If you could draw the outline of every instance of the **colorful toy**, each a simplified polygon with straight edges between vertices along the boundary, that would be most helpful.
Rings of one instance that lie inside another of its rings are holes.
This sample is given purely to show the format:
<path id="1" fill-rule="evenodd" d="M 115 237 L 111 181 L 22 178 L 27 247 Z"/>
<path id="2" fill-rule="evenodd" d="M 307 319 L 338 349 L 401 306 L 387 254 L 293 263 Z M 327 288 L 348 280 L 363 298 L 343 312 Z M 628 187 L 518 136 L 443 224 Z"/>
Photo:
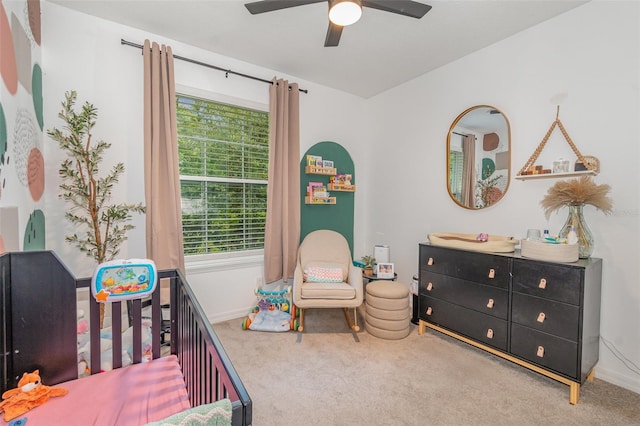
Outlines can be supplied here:
<path id="1" fill-rule="evenodd" d="M 242 330 L 273 331 L 287 331 L 297 329 L 298 325 L 297 315 L 297 311 L 291 297 L 291 287 L 285 288 L 287 289 L 270 291 L 258 288 L 254 291 L 258 299 L 258 303 L 252 310 L 248 317 L 243 320 L 242 325 Z"/>
<path id="2" fill-rule="evenodd" d="M 8 390 L 1 395 L 3 400 L 0 404 L 0 412 L 4 412 L 4 420 L 8 422 L 26 413 L 33 408 L 41 405 L 48 401 L 50 397 L 64 396 L 68 393 L 67 389 L 55 387 L 50 387 L 42 384 L 39 374 L 39 370 L 36 370 L 31 373 L 24 373 L 18 383 L 18 387 L 13 389 Z"/>
<path id="3" fill-rule="evenodd" d="M 122 300 L 136 299 L 140 299 L 151 295 L 157 284 L 157 270 L 153 261 L 148 259 L 131 259 L 127 260 L 116 260 L 99 264 L 93 276 L 91 288 L 94 298 L 99 302 L 114 302 Z"/>

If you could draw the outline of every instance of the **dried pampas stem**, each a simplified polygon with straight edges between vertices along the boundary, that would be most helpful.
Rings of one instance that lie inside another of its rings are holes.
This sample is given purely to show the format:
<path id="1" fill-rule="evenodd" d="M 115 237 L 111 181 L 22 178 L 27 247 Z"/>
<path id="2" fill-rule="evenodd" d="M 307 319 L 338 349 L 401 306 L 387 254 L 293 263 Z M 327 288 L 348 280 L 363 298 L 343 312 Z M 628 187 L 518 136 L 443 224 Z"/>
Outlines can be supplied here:
<path id="1" fill-rule="evenodd" d="M 606 184 L 598 185 L 592 180 L 590 176 L 583 176 L 577 179 L 556 182 L 551 188 L 549 188 L 547 194 L 540 203 L 544 210 L 546 219 L 549 219 L 550 214 L 568 205 L 581 205 L 590 204 L 607 214 L 612 213 L 612 201 L 607 195 L 611 187 Z"/>

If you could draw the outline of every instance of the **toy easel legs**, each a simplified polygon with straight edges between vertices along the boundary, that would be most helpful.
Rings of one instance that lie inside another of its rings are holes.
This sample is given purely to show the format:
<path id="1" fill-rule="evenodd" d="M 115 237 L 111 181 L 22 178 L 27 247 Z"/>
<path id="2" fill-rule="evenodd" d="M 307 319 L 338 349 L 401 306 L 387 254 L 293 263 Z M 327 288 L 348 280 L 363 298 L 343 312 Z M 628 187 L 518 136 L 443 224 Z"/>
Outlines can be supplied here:
<path id="1" fill-rule="evenodd" d="M 344 315 L 349 326 L 352 330 L 358 332 L 360 328 L 357 323 L 357 308 L 353 308 L 353 321 L 349 313 L 349 308 L 343 308 Z M 304 313 L 305 309 L 298 308 L 300 317 L 299 318 L 299 325 L 297 331 L 302 332 L 304 328 Z"/>

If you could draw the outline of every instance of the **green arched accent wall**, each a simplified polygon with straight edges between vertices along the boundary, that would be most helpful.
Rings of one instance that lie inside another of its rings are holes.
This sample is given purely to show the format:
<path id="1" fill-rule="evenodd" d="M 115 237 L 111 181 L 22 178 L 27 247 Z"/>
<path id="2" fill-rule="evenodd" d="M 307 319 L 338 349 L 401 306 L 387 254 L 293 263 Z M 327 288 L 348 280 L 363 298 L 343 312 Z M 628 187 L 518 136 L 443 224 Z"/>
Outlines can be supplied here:
<path id="1" fill-rule="evenodd" d="M 354 163 L 348 152 L 338 142 L 324 141 L 314 145 L 306 151 L 300 162 L 301 184 L 301 241 L 311 232 L 320 229 L 329 229 L 340 233 L 347 239 L 352 255 L 353 250 L 354 208 L 354 192 L 348 192 L 330 191 L 332 196 L 336 196 L 336 204 L 330 205 L 305 205 L 305 199 L 308 181 L 328 183 L 330 176 L 305 174 L 305 167 L 307 163 L 306 158 L 307 154 L 320 156 L 325 160 L 332 160 L 338 174 L 352 174 L 352 184 L 356 184 L 356 177 Z"/>

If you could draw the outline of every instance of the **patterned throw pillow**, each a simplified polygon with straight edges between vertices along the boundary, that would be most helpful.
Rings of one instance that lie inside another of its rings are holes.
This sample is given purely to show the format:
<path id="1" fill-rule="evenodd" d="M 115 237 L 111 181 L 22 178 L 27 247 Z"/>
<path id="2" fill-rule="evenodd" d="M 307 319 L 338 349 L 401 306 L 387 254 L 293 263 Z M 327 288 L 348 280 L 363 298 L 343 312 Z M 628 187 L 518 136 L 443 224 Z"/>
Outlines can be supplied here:
<path id="1" fill-rule="evenodd" d="M 194 426 L 198 425 L 207 426 L 228 426 L 232 425 L 232 408 L 231 401 L 227 398 L 212 403 L 194 407 L 168 417 L 160 421 L 146 424 L 146 426 Z"/>
<path id="2" fill-rule="evenodd" d="M 304 281 L 308 282 L 331 283 L 339 283 L 343 282 L 343 275 L 342 268 L 336 267 L 329 267 L 309 266 L 304 271 Z"/>

